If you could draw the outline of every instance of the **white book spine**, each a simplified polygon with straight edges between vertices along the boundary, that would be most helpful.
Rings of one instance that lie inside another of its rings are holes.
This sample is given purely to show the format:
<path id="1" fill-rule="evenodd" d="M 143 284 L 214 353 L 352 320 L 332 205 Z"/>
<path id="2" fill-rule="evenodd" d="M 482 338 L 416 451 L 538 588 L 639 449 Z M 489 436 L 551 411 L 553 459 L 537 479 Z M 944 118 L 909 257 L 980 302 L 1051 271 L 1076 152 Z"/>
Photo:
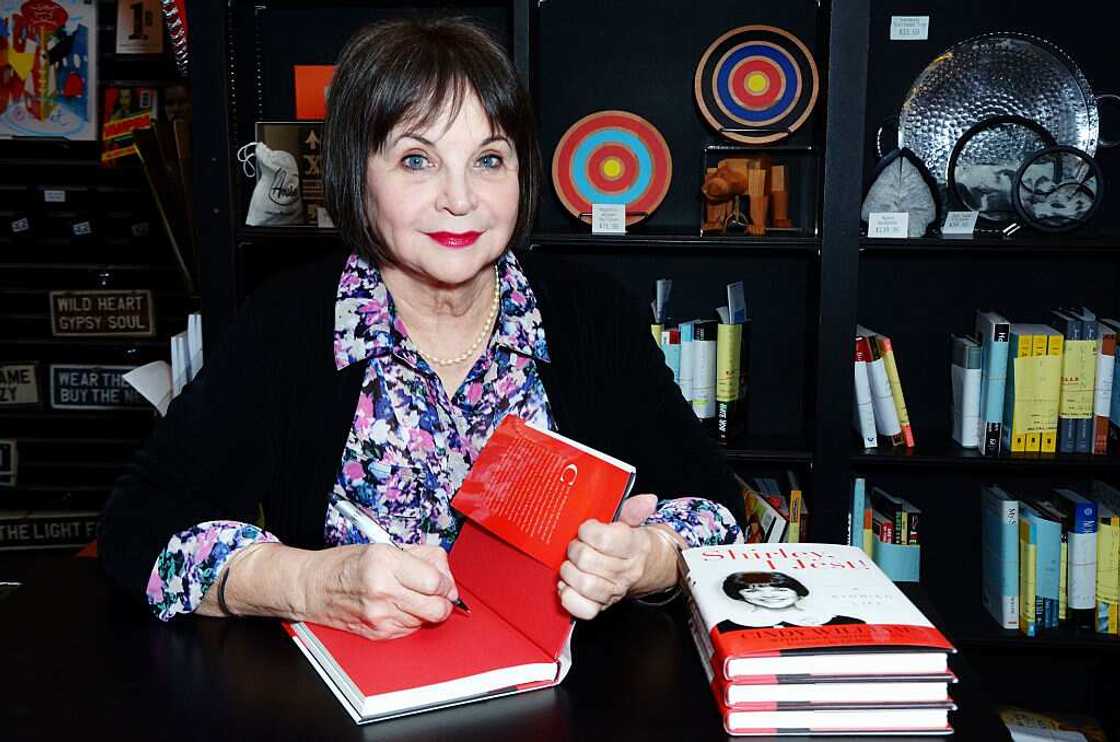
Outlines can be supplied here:
<path id="1" fill-rule="evenodd" d="M 715 389 L 716 381 L 716 356 L 717 342 L 713 339 L 693 341 L 693 365 L 692 404 L 694 413 L 701 419 L 710 419 L 715 417 L 716 409 Z"/>
<path id="2" fill-rule="evenodd" d="M 877 444 L 874 409 L 868 369 L 866 361 L 854 361 L 855 397 L 857 428 L 863 440 L 864 448 L 875 448 Z"/>
<path id="3" fill-rule="evenodd" d="M 979 444 L 980 390 L 982 373 L 981 369 L 967 369 L 955 364 L 951 366 L 953 402 L 953 440 L 964 448 L 977 448 Z"/>
<path id="4" fill-rule="evenodd" d="M 1097 535 L 1095 531 L 1088 533 L 1080 533 L 1071 531 L 1068 535 L 1067 569 L 1068 573 L 1068 607 L 1077 610 L 1096 609 L 1096 577 Z"/>
<path id="5" fill-rule="evenodd" d="M 1094 415 L 1102 417 L 1108 417 L 1110 412 L 1111 397 L 1114 380 L 1115 356 L 1098 353 L 1096 383 L 1094 395 Z"/>
<path id="6" fill-rule="evenodd" d="M 870 383 L 872 393 L 875 422 L 878 433 L 884 436 L 893 436 L 901 434 L 901 427 L 893 399 L 888 378 L 882 358 L 873 361 L 868 363 Z"/>

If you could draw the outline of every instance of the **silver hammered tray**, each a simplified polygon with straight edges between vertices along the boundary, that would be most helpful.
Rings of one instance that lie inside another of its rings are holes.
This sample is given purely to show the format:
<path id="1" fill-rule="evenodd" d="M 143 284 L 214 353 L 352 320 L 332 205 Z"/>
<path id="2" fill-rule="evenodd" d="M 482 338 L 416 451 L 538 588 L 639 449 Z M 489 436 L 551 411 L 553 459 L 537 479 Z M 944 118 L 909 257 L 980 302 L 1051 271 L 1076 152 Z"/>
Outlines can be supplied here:
<path id="1" fill-rule="evenodd" d="M 934 59 L 915 80 L 899 113 L 898 146 L 910 148 L 925 164 L 942 187 L 948 182 L 947 165 L 954 146 L 967 129 L 981 121 L 999 115 L 1018 115 L 1033 120 L 1050 132 L 1058 144 L 1073 146 L 1093 156 L 1098 145 L 1099 121 L 1097 101 L 1085 76 L 1067 54 L 1044 39 L 1016 33 L 989 33 L 959 43 Z M 985 155 L 993 161 L 1021 162 L 1032 152 L 1020 150 L 1025 146 L 1023 137 L 987 137 Z"/>

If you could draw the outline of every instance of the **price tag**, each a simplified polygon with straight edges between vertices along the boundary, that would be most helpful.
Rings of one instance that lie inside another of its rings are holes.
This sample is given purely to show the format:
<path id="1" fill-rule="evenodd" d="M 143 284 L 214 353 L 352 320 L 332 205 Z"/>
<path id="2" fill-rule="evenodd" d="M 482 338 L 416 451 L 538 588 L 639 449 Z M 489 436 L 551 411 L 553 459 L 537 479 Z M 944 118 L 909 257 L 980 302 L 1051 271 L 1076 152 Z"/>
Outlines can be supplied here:
<path id="1" fill-rule="evenodd" d="M 950 211 L 947 215 L 942 230 L 942 234 L 946 236 L 971 236 L 975 230 L 978 216 L 978 212 L 969 210 L 970 211 Z"/>
<path id="2" fill-rule="evenodd" d="M 626 221 L 625 204 L 592 204 L 592 234 L 626 234 Z"/>
<path id="3" fill-rule="evenodd" d="M 26 217 L 24 217 L 11 222 L 11 231 L 16 234 L 28 231 L 30 230 L 30 220 Z"/>
<path id="4" fill-rule="evenodd" d="M 890 34 L 890 41 L 905 41 L 928 40 L 929 16 L 892 16 Z"/>
<path id="5" fill-rule="evenodd" d="M 92 227 L 90 221 L 83 221 L 72 224 L 72 232 L 74 236 L 83 236 L 92 234 Z"/>
<path id="6" fill-rule="evenodd" d="M 66 203 L 66 194 L 65 190 L 44 190 L 44 202 L 49 203 Z"/>
<path id="7" fill-rule="evenodd" d="M 909 217 L 908 212 L 872 212 L 869 217 L 868 238 L 907 238 Z"/>

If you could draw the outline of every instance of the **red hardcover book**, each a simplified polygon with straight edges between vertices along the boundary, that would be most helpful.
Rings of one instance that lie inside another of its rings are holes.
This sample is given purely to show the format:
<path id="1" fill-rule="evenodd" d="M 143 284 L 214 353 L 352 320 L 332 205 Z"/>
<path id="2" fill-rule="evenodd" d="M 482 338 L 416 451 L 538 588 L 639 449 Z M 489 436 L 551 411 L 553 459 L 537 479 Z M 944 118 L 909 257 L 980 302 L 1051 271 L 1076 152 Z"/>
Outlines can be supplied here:
<path id="1" fill-rule="evenodd" d="M 635 471 L 631 466 L 551 432 L 534 428 L 512 415 L 502 420 L 451 503 L 467 518 L 448 558 L 461 597 L 472 610 L 469 615 L 456 611 L 443 623 L 423 627 L 405 638 L 374 642 L 344 631 L 307 622 L 285 627 L 355 721 L 361 723 L 556 685 L 570 669 L 569 643 L 573 621 L 560 604 L 555 587 L 568 544 L 586 519 L 612 520 L 632 485 Z"/>
<path id="2" fill-rule="evenodd" d="M 694 617 L 709 638 L 719 677 L 735 681 L 758 676 L 944 675 L 947 671 L 947 654 L 956 651 L 948 641 L 860 548 L 835 544 L 740 544 L 687 549 L 681 554 L 688 590 L 696 610 Z"/>
<path id="3" fill-rule="evenodd" d="M 689 628 L 704 670 L 720 707 L 725 710 L 800 709 L 816 708 L 823 704 L 843 706 L 853 704 L 888 707 L 903 704 L 925 704 L 952 703 L 947 687 L 958 680 L 953 673 L 921 675 L 893 675 L 888 677 L 872 675 L 824 676 L 755 676 L 732 681 L 717 675 L 721 668 L 714 655 L 711 643 L 698 628 L 698 620 L 693 606 Z"/>

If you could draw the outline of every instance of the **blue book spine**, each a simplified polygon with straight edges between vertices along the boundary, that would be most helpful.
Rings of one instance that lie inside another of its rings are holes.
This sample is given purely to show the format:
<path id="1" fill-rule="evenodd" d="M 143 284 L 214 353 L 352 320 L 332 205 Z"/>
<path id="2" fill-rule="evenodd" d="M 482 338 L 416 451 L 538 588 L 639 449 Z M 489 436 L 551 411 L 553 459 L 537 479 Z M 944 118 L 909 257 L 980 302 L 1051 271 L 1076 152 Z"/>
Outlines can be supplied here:
<path id="1" fill-rule="evenodd" d="M 1062 453 L 1074 453 L 1077 449 L 1078 427 L 1078 421 L 1073 418 L 1059 414 L 1058 431 L 1058 451 Z M 1082 340 L 1082 323 L 1064 312 L 1053 311 L 1054 319 L 1052 326 L 1062 334 L 1065 342 Z M 1062 358 L 1062 364 L 1066 363 L 1068 359 Z M 1064 385 L 1061 392 L 1065 393 Z"/>
<path id="2" fill-rule="evenodd" d="M 861 478 L 855 478 L 853 486 L 851 509 L 849 516 L 850 522 L 850 539 L 848 543 L 852 546 L 863 547 L 863 527 L 865 503 L 865 480 Z"/>
<path id="3" fill-rule="evenodd" d="M 978 329 L 982 345 L 982 374 L 980 408 L 980 428 L 978 435 L 980 453 L 984 455 L 998 455 L 1001 445 L 1004 401 L 1007 376 L 1010 327 L 1009 323 L 998 321 L 985 323 L 982 314 Z"/>
<path id="4" fill-rule="evenodd" d="M 663 331 L 661 346 L 668 367 L 672 370 L 674 382 L 680 385 L 680 378 L 681 346 L 679 342 L 675 344 L 669 342 L 670 331 Z"/>
<path id="5" fill-rule="evenodd" d="M 982 498 L 982 603 L 995 620 L 1005 629 L 1017 629 L 1019 624 L 1019 502 L 998 487 L 984 487 Z"/>
<path id="6" fill-rule="evenodd" d="M 1059 522 L 1035 514 L 1029 517 L 1035 518 L 1037 522 L 1038 544 L 1038 554 L 1036 600 L 1036 611 L 1041 619 L 1039 627 L 1052 628 L 1058 625 L 1062 528 Z"/>
<path id="7" fill-rule="evenodd" d="M 1067 563 L 1068 567 L 1068 607 L 1072 610 L 1093 611 L 1096 604 L 1097 544 L 1098 520 L 1098 512 L 1097 503 L 1074 494 L 1068 498 L 1072 501 L 1072 521 L 1068 539 Z"/>
<path id="8" fill-rule="evenodd" d="M 1092 411 L 1087 418 L 1076 419 L 1076 452 L 1089 454 L 1093 453 L 1094 421 Z M 1082 336 L 1083 340 L 1098 340 L 1098 327 L 1095 315 L 1086 310 L 1081 314 Z"/>

